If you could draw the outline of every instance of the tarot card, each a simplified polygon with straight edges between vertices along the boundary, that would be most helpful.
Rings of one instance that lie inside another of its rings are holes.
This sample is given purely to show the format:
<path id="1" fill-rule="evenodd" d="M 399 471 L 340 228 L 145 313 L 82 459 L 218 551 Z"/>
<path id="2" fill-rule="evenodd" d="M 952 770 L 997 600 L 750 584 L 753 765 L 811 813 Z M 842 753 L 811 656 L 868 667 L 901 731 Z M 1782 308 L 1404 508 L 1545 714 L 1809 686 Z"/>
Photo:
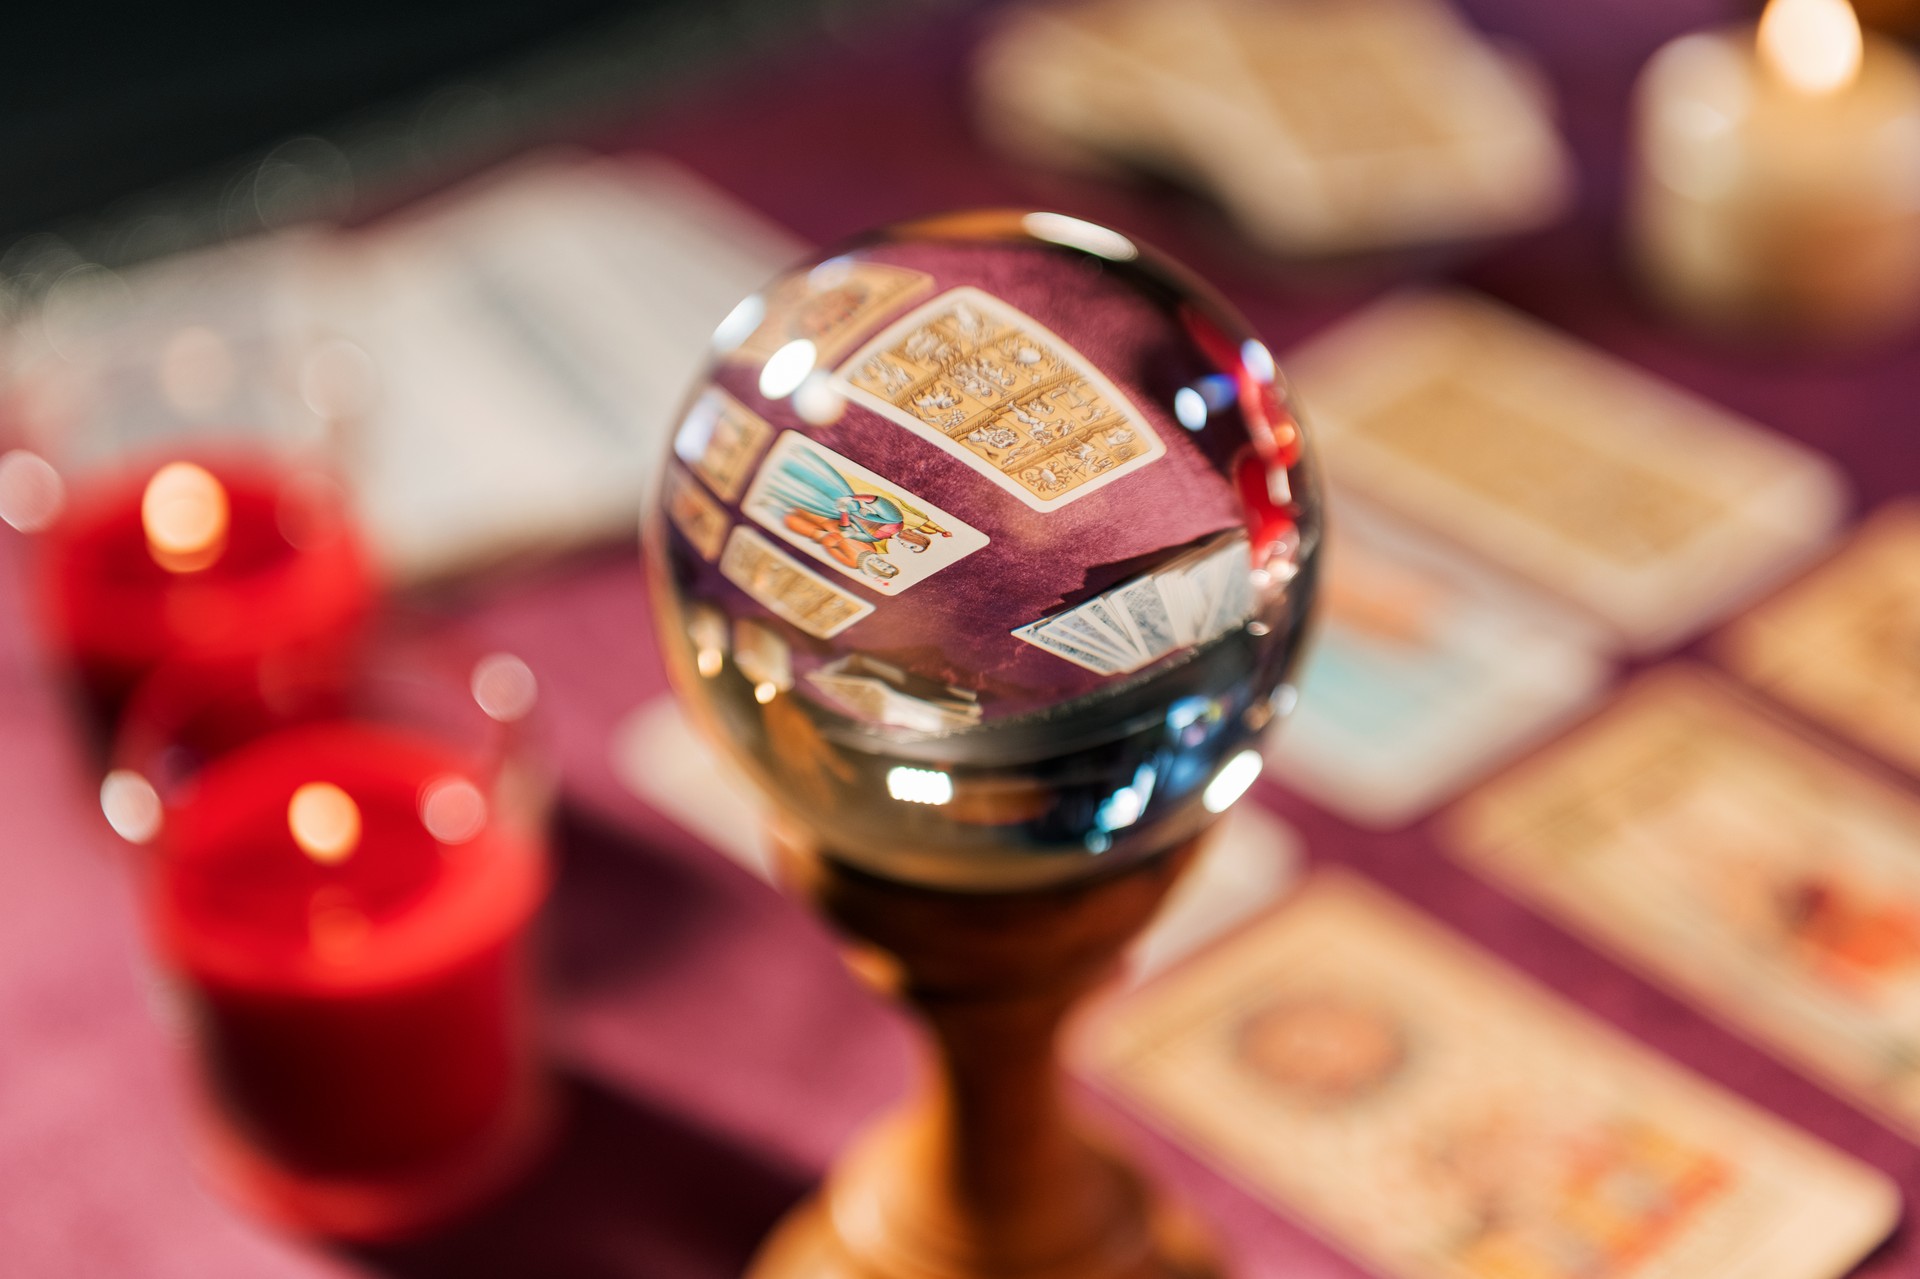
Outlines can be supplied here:
<path id="1" fill-rule="evenodd" d="M 830 638 L 872 612 L 874 606 L 848 593 L 791 558 L 750 527 L 737 524 L 728 537 L 720 563 L 722 575 L 775 614 L 817 638 Z"/>
<path id="2" fill-rule="evenodd" d="M 1718 640 L 1717 651 L 1730 668 L 1782 701 L 1851 737 L 1920 775 L 1920 503 L 1905 500 L 1877 511 L 1833 560 L 1773 600 L 1737 620 Z"/>
<path id="3" fill-rule="evenodd" d="M 1096 620 L 1085 604 L 1076 609 L 1050 618 L 1042 625 L 1046 633 L 1099 654 L 1124 668 L 1132 663 L 1138 650 L 1132 638 L 1124 633 L 1116 635 Z"/>
<path id="4" fill-rule="evenodd" d="M 1178 643 L 1169 603 L 1163 595 L 1156 574 L 1133 579 L 1103 596 L 1130 634 L 1138 651 L 1151 660 L 1172 652 Z"/>
<path id="5" fill-rule="evenodd" d="M 808 682 L 835 704 L 870 722 L 935 734 L 967 729 L 981 722 L 977 693 L 918 676 L 866 654 L 852 654 L 808 674 Z"/>
<path id="6" fill-rule="evenodd" d="M 669 467 L 666 475 L 664 499 L 669 520 L 709 562 L 719 556 L 730 522 L 726 510 L 717 502 L 686 472 L 678 467 Z"/>
<path id="7" fill-rule="evenodd" d="M 1093 364 L 1035 320 L 978 288 L 962 287 L 948 291 L 900 319 L 870 341 L 838 371 L 838 379 L 847 395 L 962 460 L 1037 511 L 1052 511 L 1163 457 L 1165 446 L 1137 410 Z"/>
<path id="8" fill-rule="evenodd" d="M 1351 499 L 1340 499 L 1334 509 L 1324 571 L 1318 632 L 1301 666 L 1297 709 L 1268 739 L 1267 755 L 1276 780 L 1363 826 L 1391 829 L 1416 819 L 1502 760 L 1566 722 L 1597 695 L 1611 674 L 1602 634 L 1570 613 L 1513 587 L 1497 575 Z"/>
<path id="9" fill-rule="evenodd" d="M 1206 643 L 1246 619 L 1254 605 L 1245 534 L 1233 533 L 1184 554 L 1153 571 L 1128 580 L 1085 602 L 1012 631 L 1015 636 L 1102 673 L 1132 672 L 1184 646 Z"/>
<path id="10" fill-rule="evenodd" d="M 1695 1002 L 1703 1010 L 1828 1083 L 1913 1136 L 1920 1134 L 1920 804 L 1822 754 L 1701 670 L 1670 666 L 1645 677 L 1600 718 L 1465 801 L 1449 820 L 1449 838 L 1463 856 Z"/>
<path id="11" fill-rule="evenodd" d="M 1049 624 L 1053 619 L 1043 619 L 1011 631 L 1014 636 L 1094 672 L 1105 675 L 1120 673 L 1128 668 L 1090 644 L 1063 635 L 1053 630 Z"/>
<path id="12" fill-rule="evenodd" d="M 749 619 L 742 618 L 734 620 L 731 630 L 731 649 L 735 666 L 745 678 L 758 688 L 766 686 L 780 693 L 793 689 L 794 681 L 790 647 L 785 638 L 772 628 Z"/>
<path id="13" fill-rule="evenodd" d="M 1252 616 L 1256 603 L 1252 575 L 1247 570 L 1247 551 L 1241 547 L 1237 558 L 1215 567 L 1214 572 L 1219 574 L 1219 593 L 1214 609 L 1202 633 L 1205 637 L 1221 634 Z"/>
<path id="14" fill-rule="evenodd" d="M 1182 876 L 1149 928 L 1129 949 L 1129 978 L 1136 984 L 1154 976 L 1270 907 L 1297 882 L 1304 862 L 1304 846 L 1298 831 L 1256 803 L 1242 800 L 1222 817 L 1188 870 Z"/>
<path id="15" fill-rule="evenodd" d="M 742 503 L 742 512 L 803 553 L 882 595 L 895 596 L 988 545 L 988 537 L 959 519 L 862 466 L 796 431 L 780 434 Z"/>
<path id="16" fill-rule="evenodd" d="M 1092 1072 L 1174 1136 L 1381 1273 L 1412 1279 L 1703 1277 L 1731 1279 L 1833 1279 L 1893 1228 L 1900 1198 L 1891 1180 L 1633 1043 L 1352 875 L 1319 873 L 1286 905 L 1121 1003 L 1084 1045 Z"/>
<path id="17" fill-rule="evenodd" d="M 1156 572 L 1156 580 L 1169 604 L 1177 632 L 1191 637 L 1185 643 L 1204 643 L 1249 619 L 1255 604 L 1249 551 L 1244 535 L 1234 534 L 1193 552 Z"/>
<path id="18" fill-rule="evenodd" d="M 1381 303 L 1298 351 L 1286 362 L 1296 390 L 1311 409 L 1330 470 L 1355 492 L 1592 613 L 1637 652 L 1680 641 L 1776 580 L 1828 540 L 1843 510 L 1843 485 L 1833 465 L 1801 447 L 1487 300 L 1460 293 L 1409 294 Z"/>
<path id="19" fill-rule="evenodd" d="M 724 501 L 737 501 L 753 466 L 773 436 L 773 427 L 717 386 L 703 392 L 688 411 L 675 434 L 674 449 L 679 458 L 700 475 Z"/>
<path id="20" fill-rule="evenodd" d="M 633 794 L 755 875 L 771 883 L 775 870 L 763 835 L 767 816 L 762 795 L 732 761 L 712 750 L 671 696 L 662 696 L 631 711 L 617 728 L 611 747 L 613 772 Z M 1225 815 L 1159 915 L 1132 947 L 1129 966 L 1134 980 L 1158 971 L 1230 929 L 1277 898 L 1298 877 L 1302 843 L 1293 828 L 1252 802 L 1241 802 Z"/>
<path id="21" fill-rule="evenodd" d="M 1100 171 L 1131 163 L 1178 176 L 1212 194 L 1251 240 L 1286 254 L 1331 253 L 1507 230 L 1540 222 L 1565 205 L 1572 167 L 1543 105 L 1537 76 L 1517 58 L 1482 39 L 1447 4 L 1426 0 L 1189 0 L 1174 6 L 1151 0 L 1057 0 L 1015 8 L 1000 17 L 977 58 L 976 83 L 984 132 L 1006 150 L 1049 166 Z"/>
<path id="22" fill-rule="evenodd" d="M 708 745 L 672 695 L 662 695 L 630 711 L 617 728 L 610 748 L 614 773 L 632 793 L 719 852 L 763 880 L 774 881 L 773 862 L 764 838 L 767 813 L 765 800 L 738 766 Z"/>
<path id="23" fill-rule="evenodd" d="M 729 317 L 715 337 L 724 344 L 729 327 L 750 322 L 754 326 L 726 358 L 735 361 L 761 363 L 790 341 L 807 340 L 815 345 L 817 365 L 830 366 L 842 353 L 898 309 L 921 297 L 933 287 L 933 278 L 921 272 L 877 262 L 837 258 L 820 264 L 807 273 L 786 277 L 766 292 L 741 305 L 750 309 Z"/>
<path id="24" fill-rule="evenodd" d="M 1103 597 L 1096 597 L 1073 610 L 1070 615 L 1085 622 L 1104 644 L 1120 652 L 1126 652 L 1129 640 L 1128 633 Z"/>

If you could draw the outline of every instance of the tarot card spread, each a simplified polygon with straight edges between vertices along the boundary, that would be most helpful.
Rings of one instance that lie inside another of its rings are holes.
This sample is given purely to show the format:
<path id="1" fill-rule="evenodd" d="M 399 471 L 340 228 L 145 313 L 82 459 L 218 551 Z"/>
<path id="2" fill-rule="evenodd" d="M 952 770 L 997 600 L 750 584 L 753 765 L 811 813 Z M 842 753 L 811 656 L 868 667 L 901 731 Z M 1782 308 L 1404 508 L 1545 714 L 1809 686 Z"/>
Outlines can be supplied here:
<path id="1" fill-rule="evenodd" d="M 817 638 L 829 638 L 871 613 L 874 606 L 854 596 L 797 563 L 748 526 L 735 526 L 728 538 L 720 563 L 720 572 L 737 587 L 777 615 Z"/>
<path id="2" fill-rule="evenodd" d="M 1407 1279 L 1833 1279 L 1888 1233 L 1898 1213 L 1898 1192 L 1888 1179 L 1637 1046 L 1354 877 L 1322 872 L 1281 909 L 1124 1002 L 1085 1042 L 1091 1069 L 1183 1140 L 1372 1266 Z"/>
<path id="3" fill-rule="evenodd" d="M 895 596 L 989 544 L 986 535 L 881 476 L 797 432 L 788 431 L 776 441 L 741 505 L 745 514 L 809 556 L 883 595 Z"/>
<path id="4" fill-rule="evenodd" d="M 1882 509 L 1869 520 L 1835 559 L 1777 598 L 1736 621 L 1720 639 L 1718 650 L 1731 669 L 1781 700 L 1847 734 L 1914 773 L 1920 773 L 1920 504 L 1909 501 Z"/>
<path id="5" fill-rule="evenodd" d="M 839 370 L 837 379 L 849 397 L 914 432 L 981 472 L 1036 511 L 1052 511 L 1163 457 L 1166 446 L 1117 388 L 1073 348 L 1030 317 L 977 288 L 961 287 L 949 291 L 899 320 L 867 344 Z"/>
<path id="6" fill-rule="evenodd" d="M 1015 637 L 1100 674 L 1128 673 L 1139 669 L 1180 648 L 1205 643 L 1246 620 L 1255 606 L 1245 534 L 1235 534 L 1183 555 L 1153 572 L 1134 578 L 1074 607 L 1013 630 Z"/>
<path id="7" fill-rule="evenodd" d="M 1842 483 L 1834 466 L 1799 446 L 1486 300 L 1463 294 L 1415 294 L 1383 302 L 1291 355 L 1285 365 L 1319 429 L 1329 468 L 1357 492 L 1588 611 L 1637 651 L 1653 650 L 1685 637 L 1783 574 L 1829 539 L 1844 507 Z"/>
<path id="8" fill-rule="evenodd" d="M 1770 720 L 1717 680 L 1689 668 L 1668 668 L 1644 678 L 1604 715 L 1560 745 L 1467 799 L 1453 815 L 1448 836 L 1464 856 L 1784 1058 L 1805 1068 L 1912 1135 L 1920 1138 L 1920 805 L 1832 759 Z"/>

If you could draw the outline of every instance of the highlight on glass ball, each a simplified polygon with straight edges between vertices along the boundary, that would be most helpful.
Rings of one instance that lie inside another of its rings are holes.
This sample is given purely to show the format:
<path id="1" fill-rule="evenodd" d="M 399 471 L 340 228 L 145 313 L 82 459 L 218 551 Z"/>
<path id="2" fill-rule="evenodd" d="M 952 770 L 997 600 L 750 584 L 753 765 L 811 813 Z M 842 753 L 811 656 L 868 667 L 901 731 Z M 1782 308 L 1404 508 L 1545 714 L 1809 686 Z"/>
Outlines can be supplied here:
<path id="1" fill-rule="evenodd" d="M 1060 214 L 962 213 L 891 227 L 780 278 L 736 308 L 715 334 L 713 360 L 680 421 L 647 538 L 665 654 L 682 696 L 820 851 L 887 877 L 944 888 L 1011 889 L 1062 880 L 1171 848 L 1196 835 L 1258 777 L 1260 733 L 1293 699 L 1287 681 L 1312 593 L 1321 506 L 1302 431 L 1269 351 L 1227 305 L 1189 273 L 1118 231 Z"/>

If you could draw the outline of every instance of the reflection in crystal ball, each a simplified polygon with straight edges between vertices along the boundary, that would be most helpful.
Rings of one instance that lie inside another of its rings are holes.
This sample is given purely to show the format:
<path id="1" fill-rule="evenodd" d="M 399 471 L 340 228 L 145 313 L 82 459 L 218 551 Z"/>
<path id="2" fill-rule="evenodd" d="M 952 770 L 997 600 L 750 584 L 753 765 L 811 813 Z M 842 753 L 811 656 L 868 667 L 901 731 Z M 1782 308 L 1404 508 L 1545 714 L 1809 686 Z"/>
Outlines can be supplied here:
<path id="1" fill-rule="evenodd" d="M 800 835 L 827 855 L 888 878 L 946 888 L 997 890 L 1064 880 L 1172 848 L 1197 834 L 1255 780 L 1261 731 L 1293 701 L 1286 680 L 1312 596 L 1321 504 L 1303 439 L 1269 352 L 1210 289 L 1118 232 L 1060 214 L 963 213 L 890 228 L 779 279 L 741 304 L 716 332 L 714 360 L 688 402 L 645 536 L 666 663 L 697 720 L 745 765 Z"/>

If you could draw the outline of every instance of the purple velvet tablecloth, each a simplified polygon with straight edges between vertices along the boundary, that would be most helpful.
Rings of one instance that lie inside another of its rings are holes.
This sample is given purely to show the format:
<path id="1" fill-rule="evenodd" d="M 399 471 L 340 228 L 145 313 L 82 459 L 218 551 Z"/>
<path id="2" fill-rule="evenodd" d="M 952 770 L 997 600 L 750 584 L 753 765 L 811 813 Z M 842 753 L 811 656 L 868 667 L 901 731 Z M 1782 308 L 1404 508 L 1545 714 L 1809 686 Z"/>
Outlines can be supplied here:
<path id="1" fill-rule="evenodd" d="M 118 847 L 96 812 L 92 781 L 25 618 L 25 546 L 0 536 L 0 1275 L 174 1279 L 276 1279 L 328 1275 L 708 1278 L 736 1274 L 761 1231 L 804 1190 L 845 1135 L 904 1088 L 913 1060 L 904 1026 L 853 987 L 816 924 L 621 790 L 609 765 L 609 737 L 622 714 L 660 690 L 637 561 L 626 548 L 474 591 L 441 611 L 447 628 L 523 654 L 536 669 L 564 785 L 558 892 L 546 922 L 551 997 L 547 1030 L 569 1115 L 551 1159 L 492 1214 L 427 1243 L 374 1253 L 328 1252 L 273 1233 L 202 1191 L 192 1171 L 175 1045 L 154 1009 Z M 1475 0 L 1467 6 L 1484 26 L 1535 51 L 1554 81 L 1583 173 L 1580 212 L 1555 229 L 1483 251 L 1429 255 L 1359 271 L 1293 273 L 1255 262 L 1201 208 L 1167 192 L 1109 189 L 1007 169 L 970 137 L 962 85 L 973 20 L 951 14 L 764 59 L 606 142 L 670 153 L 808 239 L 825 242 L 871 223 L 958 205 L 1039 204 L 1110 221 L 1170 250 L 1219 283 L 1281 350 L 1397 282 L 1443 275 L 1478 287 L 1830 453 L 1852 474 L 1861 508 L 1920 487 L 1920 454 L 1908 418 L 1920 397 L 1916 349 L 1814 358 L 1735 352 L 1682 334 L 1651 314 L 1622 277 L 1615 231 L 1628 85 L 1647 53 L 1672 34 L 1730 15 L 1707 0 L 1610 0 L 1596 4 Z M 1660 1051 L 1891 1173 L 1920 1201 L 1920 1151 L 1861 1113 L 1588 949 L 1441 855 L 1426 830 L 1366 835 L 1267 785 L 1259 795 L 1301 830 L 1314 860 L 1351 864 Z M 1163 1174 L 1212 1215 L 1246 1276 L 1355 1275 L 1352 1264 L 1175 1149 L 1114 1116 Z M 1920 1252 L 1899 1236 L 1867 1263 L 1866 1274 L 1920 1274 Z"/>

